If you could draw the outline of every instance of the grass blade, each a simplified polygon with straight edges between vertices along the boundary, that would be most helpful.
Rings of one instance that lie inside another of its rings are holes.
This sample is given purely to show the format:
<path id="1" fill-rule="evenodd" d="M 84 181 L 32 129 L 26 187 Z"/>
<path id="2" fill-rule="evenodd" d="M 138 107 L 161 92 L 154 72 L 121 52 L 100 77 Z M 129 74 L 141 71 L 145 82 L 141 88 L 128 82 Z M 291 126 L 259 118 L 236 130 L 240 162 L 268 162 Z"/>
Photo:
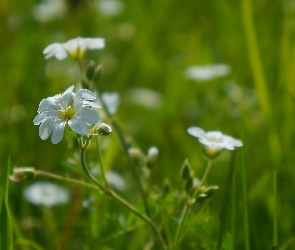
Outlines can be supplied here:
<path id="1" fill-rule="evenodd" d="M 237 150 L 233 151 L 231 155 L 231 159 L 229 168 L 228 173 L 226 185 L 224 194 L 222 212 L 221 210 L 220 219 L 220 228 L 218 238 L 217 249 L 220 250 L 222 247 L 223 240 L 226 233 L 226 226 L 227 228 L 230 206 L 231 204 L 232 194 L 231 190 L 233 185 L 234 172 L 234 168 L 236 156 L 236 151 Z"/>
<path id="2" fill-rule="evenodd" d="M 9 212 L 8 203 L 8 197 L 9 183 L 10 163 L 10 151 L 8 157 L 8 162 L 6 172 L 4 184 L 4 189 L 2 197 L 1 209 L 0 220 L 0 243 L 1 249 L 10 250 L 12 250 L 12 226 Z"/>

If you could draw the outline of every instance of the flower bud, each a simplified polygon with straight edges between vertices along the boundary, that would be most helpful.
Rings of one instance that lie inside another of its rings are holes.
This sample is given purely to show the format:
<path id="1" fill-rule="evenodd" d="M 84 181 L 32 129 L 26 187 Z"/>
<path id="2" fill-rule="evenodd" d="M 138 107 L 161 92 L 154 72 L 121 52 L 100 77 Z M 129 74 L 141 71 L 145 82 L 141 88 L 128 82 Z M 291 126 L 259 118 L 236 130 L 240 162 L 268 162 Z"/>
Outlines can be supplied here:
<path id="1" fill-rule="evenodd" d="M 10 176 L 10 180 L 17 182 L 25 180 L 30 180 L 34 179 L 36 175 L 35 173 L 35 169 L 32 167 L 21 167 L 17 168 L 14 168 L 13 173 L 14 174 Z"/>
<path id="2" fill-rule="evenodd" d="M 91 133 L 91 134 L 95 134 L 94 135 L 98 133 L 101 135 L 107 135 L 111 133 L 112 131 L 112 129 L 108 124 L 104 123 L 100 123 L 96 125 L 92 128 Z"/>
<path id="3" fill-rule="evenodd" d="M 130 148 L 129 148 L 128 152 L 135 166 L 140 167 L 144 166 L 145 164 L 145 157 L 139 148 L 132 147 Z"/>
<path id="4" fill-rule="evenodd" d="M 96 62 L 92 61 L 88 64 L 86 71 L 86 77 L 88 80 L 92 80 L 93 77 L 95 72 L 95 63 Z"/>
<path id="5" fill-rule="evenodd" d="M 97 66 L 94 71 L 93 81 L 98 82 L 101 78 L 103 72 L 103 68 L 102 64 L 101 64 Z"/>
<path id="6" fill-rule="evenodd" d="M 154 147 L 151 147 L 148 152 L 147 161 L 146 166 L 150 169 L 154 168 L 156 164 L 157 159 L 159 152 L 158 148 Z"/>
<path id="7" fill-rule="evenodd" d="M 185 160 L 185 161 L 182 167 L 181 173 L 182 179 L 187 180 L 190 178 L 192 173 L 191 172 L 191 168 L 189 164 L 188 160 Z"/>
<path id="8" fill-rule="evenodd" d="M 89 87 L 87 81 L 86 81 L 82 79 L 81 82 L 82 88 L 84 89 L 88 89 Z"/>
<path id="9" fill-rule="evenodd" d="M 218 186 L 211 186 L 207 188 L 202 192 L 202 193 L 198 195 L 196 202 L 201 202 L 208 199 L 212 197 L 219 188 Z"/>

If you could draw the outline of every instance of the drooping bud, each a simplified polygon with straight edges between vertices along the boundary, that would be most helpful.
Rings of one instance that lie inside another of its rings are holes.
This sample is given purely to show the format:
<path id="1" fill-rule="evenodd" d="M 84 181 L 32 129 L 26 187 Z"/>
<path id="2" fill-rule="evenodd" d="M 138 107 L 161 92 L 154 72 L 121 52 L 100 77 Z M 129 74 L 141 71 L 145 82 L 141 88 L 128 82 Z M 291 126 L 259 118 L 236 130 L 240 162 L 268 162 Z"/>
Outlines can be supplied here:
<path id="1" fill-rule="evenodd" d="M 104 123 L 98 123 L 100 124 L 96 124 L 90 131 L 91 136 L 92 135 L 96 135 L 98 134 L 103 135 L 107 135 L 111 133 L 112 131 L 112 129 L 108 124 Z"/>
<path id="2" fill-rule="evenodd" d="M 139 148 L 134 147 L 130 147 L 132 148 L 129 148 L 128 152 L 135 166 L 140 167 L 144 166 L 145 164 L 145 157 L 144 155 Z"/>
<path id="3" fill-rule="evenodd" d="M 95 72 L 95 63 L 96 62 L 92 61 L 88 64 L 86 71 L 86 75 L 85 73 L 87 79 L 90 80 L 92 80 L 93 77 Z"/>
<path id="4" fill-rule="evenodd" d="M 32 167 L 20 167 L 18 168 L 14 168 L 13 173 L 14 174 L 10 176 L 10 180 L 17 182 L 23 181 L 26 180 L 30 180 L 34 179 L 36 175 L 35 173 L 35 169 Z"/>
<path id="5" fill-rule="evenodd" d="M 218 186 L 211 186 L 207 188 L 202 192 L 202 193 L 198 195 L 196 202 L 199 203 L 197 202 L 201 202 L 208 199 L 212 197 L 219 188 Z"/>
<path id="6" fill-rule="evenodd" d="M 185 160 L 185 161 L 182 167 L 181 173 L 182 179 L 187 180 L 191 177 L 192 173 L 191 172 L 191 168 L 189 164 L 188 160 Z"/>
<path id="7" fill-rule="evenodd" d="M 151 169 L 155 167 L 159 152 L 158 148 L 154 147 L 150 147 L 152 148 L 149 148 L 148 153 L 146 166 L 150 169 Z"/>

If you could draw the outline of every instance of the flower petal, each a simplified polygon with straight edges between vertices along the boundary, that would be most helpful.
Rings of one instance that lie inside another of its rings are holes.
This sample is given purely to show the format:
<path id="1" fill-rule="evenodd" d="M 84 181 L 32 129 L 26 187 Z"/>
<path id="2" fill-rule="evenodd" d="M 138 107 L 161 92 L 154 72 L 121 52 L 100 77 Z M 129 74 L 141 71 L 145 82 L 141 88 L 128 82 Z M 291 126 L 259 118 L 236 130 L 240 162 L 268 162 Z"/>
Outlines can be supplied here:
<path id="1" fill-rule="evenodd" d="M 89 131 L 89 129 L 86 123 L 82 121 L 81 120 L 79 117 L 74 117 L 74 118 L 68 121 L 68 125 L 70 126 L 72 130 L 78 134 L 83 135 L 87 135 Z"/>
<path id="2" fill-rule="evenodd" d="M 39 128 L 39 135 L 42 140 L 44 140 L 48 139 L 50 135 L 53 131 L 54 130 L 54 126 L 53 126 L 52 122 L 48 121 L 46 121 L 42 123 Z"/>
<path id="3" fill-rule="evenodd" d="M 86 122 L 92 124 L 96 124 L 98 122 L 99 116 L 97 111 L 93 109 L 85 107 L 84 108 L 83 107 L 77 116 L 78 117 L 76 118 L 81 117 L 79 118 Z"/>
<path id="4" fill-rule="evenodd" d="M 60 43 L 55 43 L 48 46 L 44 49 L 43 54 L 45 55 L 45 59 L 48 59 L 52 57 L 56 57 L 56 59 L 61 60 L 67 57 L 67 53 L 64 48 L 62 44 Z"/>
<path id="5" fill-rule="evenodd" d="M 76 93 L 75 98 L 77 100 L 83 100 L 81 101 L 89 100 L 87 101 L 91 100 L 95 100 L 96 99 L 96 95 L 90 91 L 86 89 L 81 89 Z"/>
<path id="6" fill-rule="evenodd" d="M 59 143 L 62 139 L 63 138 L 64 128 L 66 123 L 64 122 L 62 122 L 58 124 L 55 124 L 53 132 L 51 138 L 52 143 L 55 144 Z"/>
<path id="7" fill-rule="evenodd" d="M 189 128 L 188 128 L 187 132 L 191 135 L 198 138 L 206 138 L 206 134 L 201 128 L 197 127 L 191 127 Z"/>

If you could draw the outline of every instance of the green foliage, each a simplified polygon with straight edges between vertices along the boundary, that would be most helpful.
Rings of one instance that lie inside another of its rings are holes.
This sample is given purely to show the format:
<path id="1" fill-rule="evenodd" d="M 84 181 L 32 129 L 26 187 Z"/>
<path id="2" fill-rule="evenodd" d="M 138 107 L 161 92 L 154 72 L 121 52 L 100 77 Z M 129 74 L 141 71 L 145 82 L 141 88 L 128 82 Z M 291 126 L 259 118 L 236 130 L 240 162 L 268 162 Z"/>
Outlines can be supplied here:
<path id="1" fill-rule="evenodd" d="M 0 147 L 0 178 L 7 180 L 9 173 L 7 167 L 7 144 L 13 144 L 10 155 L 13 167 L 28 166 L 73 178 L 83 179 L 83 173 L 79 159 L 79 148 L 74 133 L 66 129 L 64 139 L 55 146 L 49 140 L 43 141 L 38 137 L 38 128 L 32 124 L 41 100 L 62 92 L 71 85 L 82 82 L 78 66 L 69 59 L 58 61 L 53 59 L 45 60 L 42 51 L 47 45 L 77 37 L 103 37 L 106 41 L 105 49 L 89 53 L 83 63 L 84 71 L 92 60 L 96 62 L 96 68 L 90 68 L 84 79 L 93 78 L 102 92 L 117 92 L 120 97 L 120 104 L 114 118 L 120 127 L 129 146 L 140 149 L 144 156 L 151 146 L 155 146 L 160 150 L 156 166 L 149 170 L 143 166 L 136 169 L 143 183 L 143 192 L 146 196 L 152 219 L 160 225 L 161 231 L 169 247 L 173 247 L 175 232 L 184 202 L 181 168 L 184 159 L 188 159 L 194 176 L 201 179 L 205 170 L 206 161 L 196 138 L 191 137 L 186 131 L 189 126 L 201 126 L 205 131 L 218 130 L 243 140 L 245 146 L 238 152 L 234 167 L 228 152 L 224 152 L 214 161 L 205 185 L 216 185 L 220 188 L 213 197 L 193 207 L 188 214 L 180 249 L 250 249 L 270 249 L 277 239 L 278 249 L 294 249 L 295 223 L 294 205 L 295 199 L 294 139 L 295 89 L 295 44 L 294 29 L 295 19 L 293 1 L 248 0 L 234 1 L 154 1 L 122 0 L 123 12 L 116 16 L 107 16 L 96 9 L 98 0 L 64 1 L 66 7 L 63 13 L 47 23 L 39 21 L 32 16 L 34 5 L 43 1 L 19 1 L 14 0 L 0 2 L 0 20 L 3 25 L 0 34 L 0 70 L 1 74 L 0 125 L 1 140 Z M 70 201 L 66 204 L 49 208 L 31 204 L 24 199 L 24 191 L 33 181 L 9 184 L 9 208 L 8 207 L 8 181 L 1 182 L 1 247 L 12 242 L 12 226 L 15 234 L 13 249 L 94 249 L 98 246 L 102 249 L 155 249 L 149 227 L 114 201 L 92 190 L 66 183 L 40 178 L 39 181 L 50 181 L 62 186 L 70 193 Z M 145 205 L 133 175 L 133 171 L 117 136 L 111 120 L 101 113 L 101 119 L 112 127 L 113 133 L 101 139 L 103 163 L 106 171 L 112 170 L 125 180 L 126 186 L 117 192 L 141 212 L 145 212 Z M 192 65 L 203 65 L 224 63 L 232 67 L 229 75 L 205 81 L 187 79 L 184 75 L 186 68 Z M 94 173 L 98 168 L 98 155 L 93 141 L 86 155 L 89 167 Z M 137 92 L 143 88 L 153 91 L 153 98 L 144 103 L 147 92 Z M 273 188 L 276 184 L 277 194 L 275 198 Z M 274 169 L 278 178 L 274 181 Z M 274 225 L 276 212 L 278 222 Z"/>

